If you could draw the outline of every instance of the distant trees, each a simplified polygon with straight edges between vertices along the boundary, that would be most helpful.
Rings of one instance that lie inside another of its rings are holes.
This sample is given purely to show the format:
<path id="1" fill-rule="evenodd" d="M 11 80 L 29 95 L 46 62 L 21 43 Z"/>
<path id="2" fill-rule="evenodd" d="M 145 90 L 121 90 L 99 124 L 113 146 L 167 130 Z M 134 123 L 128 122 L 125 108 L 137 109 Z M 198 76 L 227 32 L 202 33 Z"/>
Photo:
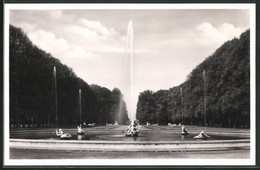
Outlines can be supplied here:
<path id="1" fill-rule="evenodd" d="M 127 114 L 126 105 L 123 99 L 123 95 L 119 89 L 115 88 L 111 91 L 106 88 L 98 86 L 99 85 L 91 85 L 91 88 L 95 94 L 96 100 L 96 109 L 97 115 L 99 115 L 96 119 L 104 124 L 107 123 L 114 123 L 114 121 L 116 121 L 120 124 L 124 124 L 125 123 L 129 120 Z M 91 115 L 95 117 L 95 114 Z"/>
<path id="2" fill-rule="evenodd" d="M 53 57 L 33 44 L 22 30 L 11 25 L 10 26 L 10 33 L 9 50 L 10 54 L 9 59 L 10 93 L 10 124 L 15 125 L 30 125 L 34 124 L 40 126 L 51 126 L 55 124 L 56 114 L 55 107 L 54 82 L 53 67 L 56 66 L 57 74 L 57 107 L 58 123 L 61 125 L 74 125 L 79 123 L 79 96 L 78 91 L 80 87 L 82 90 L 82 120 L 88 123 L 94 122 L 98 124 L 104 124 L 106 121 L 110 123 L 117 121 L 122 124 L 128 121 L 127 112 L 120 90 L 116 88 L 112 91 L 103 87 L 102 88 L 96 85 L 90 86 L 84 81 L 76 76 L 72 69 L 62 63 L 57 59 Z M 119 112 L 120 102 L 122 105 L 121 109 Z"/>
<path id="3" fill-rule="evenodd" d="M 136 115 L 137 119 L 142 123 L 144 123 L 149 120 L 151 120 L 149 121 L 156 119 L 155 116 L 155 100 L 153 96 L 153 92 L 149 90 L 140 93 L 138 100 L 137 107 L 137 111 Z"/>
<path id="4" fill-rule="evenodd" d="M 250 32 L 248 29 L 246 32 L 242 33 L 239 39 L 235 38 L 232 40 L 225 43 L 203 62 L 196 67 L 189 75 L 188 79 L 183 83 L 177 87 L 170 88 L 169 90 L 161 90 L 154 92 L 148 90 L 140 93 L 137 108 L 137 117 L 143 124 L 147 121 L 153 123 L 166 124 L 170 122 L 173 123 L 179 123 L 183 121 L 186 124 L 204 125 L 204 117 L 205 113 L 204 108 L 204 82 L 202 74 L 206 67 L 206 76 L 207 120 L 206 122 L 208 126 L 235 127 L 250 127 L 250 47 Z M 183 95 L 181 97 L 181 86 Z"/>

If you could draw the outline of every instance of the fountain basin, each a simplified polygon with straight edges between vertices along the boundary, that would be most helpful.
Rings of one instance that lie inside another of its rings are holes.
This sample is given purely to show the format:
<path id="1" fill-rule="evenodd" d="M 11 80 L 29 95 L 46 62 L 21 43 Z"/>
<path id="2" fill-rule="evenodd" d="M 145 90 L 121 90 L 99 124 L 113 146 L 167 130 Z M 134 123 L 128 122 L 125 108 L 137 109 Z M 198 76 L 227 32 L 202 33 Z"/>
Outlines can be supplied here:
<path id="1" fill-rule="evenodd" d="M 157 127 L 145 126 L 139 129 L 139 136 L 135 138 L 131 137 L 125 137 L 127 126 L 121 125 L 120 126 L 106 127 L 108 126 L 83 127 L 85 134 L 81 136 L 77 135 L 77 128 L 62 128 L 64 132 L 72 135 L 71 140 L 92 140 L 99 141 L 97 140 L 110 141 L 194 141 L 193 137 L 197 135 L 201 132 L 201 127 L 191 126 L 187 126 L 189 134 L 185 136 L 181 135 L 181 128 L 179 127 L 155 126 Z M 10 139 L 32 139 L 55 140 L 59 140 L 55 133 L 55 128 L 17 128 L 13 129 L 10 129 Z M 250 135 L 249 130 L 245 129 L 217 128 L 207 128 L 206 132 L 212 137 L 207 140 L 229 140 L 250 139 Z"/>
<path id="2" fill-rule="evenodd" d="M 125 151 L 129 152 L 138 151 L 143 151 L 143 152 L 147 151 L 152 152 L 165 151 L 169 152 L 174 151 L 192 151 L 213 150 L 217 150 L 244 149 L 249 149 L 250 145 L 250 139 L 235 140 L 231 140 L 203 141 L 199 140 L 193 141 L 89 141 L 83 140 L 79 141 L 75 140 L 66 141 L 58 140 L 43 140 L 21 139 L 10 139 L 9 144 L 10 148 L 36 149 L 55 150 L 67 150 L 90 151 Z"/>
<path id="3" fill-rule="evenodd" d="M 193 137 L 199 133 L 201 129 L 200 127 L 188 127 L 193 130 L 188 132 L 191 134 L 185 136 L 181 135 L 181 131 L 180 127 L 169 127 L 165 126 L 147 127 L 143 127 L 140 129 L 140 133 L 138 137 L 125 137 L 126 130 L 127 126 L 108 127 L 104 126 L 97 127 L 85 128 L 84 127 L 85 135 L 77 135 L 76 129 L 72 128 L 63 128 L 65 132 L 69 132 L 72 136 L 71 140 L 64 141 L 56 137 L 55 130 L 54 128 L 38 129 L 11 129 L 9 144 L 10 148 L 27 149 L 59 150 L 84 151 L 97 151 L 104 152 L 109 151 L 113 152 L 117 151 L 134 152 L 132 151 L 147 152 L 157 152 L 192 151 L 213 150 L 217 150 L 250 149 L 250 140 L 249 131 L 244 129 L 211 128 L 207 128 L 207 133 L 212 137 L 207 140 L 201 140 L 193 139 Z"/>

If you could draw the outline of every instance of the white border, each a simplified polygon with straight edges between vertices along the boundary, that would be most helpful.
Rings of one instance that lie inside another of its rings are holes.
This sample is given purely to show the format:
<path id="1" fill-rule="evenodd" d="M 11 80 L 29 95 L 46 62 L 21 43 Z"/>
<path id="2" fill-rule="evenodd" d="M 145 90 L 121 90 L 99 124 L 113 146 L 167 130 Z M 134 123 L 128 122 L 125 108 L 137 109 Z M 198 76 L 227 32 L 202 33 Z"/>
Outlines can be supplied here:
<path id="1" fill-rule="evenodd" d="M 229 165 L 255 165 L 255 149 L 256 145 L 255 140 L 256 130 L 256 109 L 256 98 L 255 94 L 256 82 L 255 78 L 256 74 L 255 62 L 256 54 L 255 38 L 256 30 L 255 26 L 256 18 L 255 4 L 4 4 L 4 33 L 5 38 L 4 45 L 4 166 L 15 165 L 15 166 L 22 165 L 32 165 L 30 166 L 38 165 L 89 165 L 159 165 Z M 20 160 L 10 159 L 9 146 L 9 74 L 9 11 L 17 9 L 24 10 L 69 9 L 134 9 L 184 9 L 250 9 L 250 85 L 251 83 L 250 92 L 250 112 L 250 136 L 250 159 L 207 159 L 207 161 L 204 159 L 136 159 L 96 159 L 78 160 L 74 159 L 58 160 L 33 160 L 35 159 Z"/>
<path id="2" fill-rule="evenodd" d="M 55 4 L 6 4 L 5 7 L 10 10 L 11 9 L 35 10 L 56 9 L 122 9 L 126 10 L 127 9 L 160 9 L 252 9 L 254 5 L 255 4 L 238 4 L 240 3 L 234 4 L 219 4 L 215 3 L 209 4 L 161 4 L 132 4 L 134 3 L 126 4 L 112 4 L 114 3 L 106 4 L 101 4 L 103 3 L 97 4 L 90 4 L 92 3 L 86 4 L 57 4 L 53 3 Z"/>
<path id="3" fill-rule="evenodd" d="M 4 10 L 4 111 L 3 116 L 4 116 L 3 120 L 4 130 L 4 145 L 3 152 L 4 154 L 3 165 L 8 165 L 9 160 L 10 156 L 9 149 L 9 10 L 5 9 Z"/>
<path id="4" fill-rule="evenodd" d="M 253 159 L 254 159 L 254 163 L 255 165 L 256 155 L 256 12 L 255 5 L 253 9 L 252 7 L 250 10 L 250 134 L 251 138 L 250 139 L 251 148 L 250 151 L 250 158 Z"/>

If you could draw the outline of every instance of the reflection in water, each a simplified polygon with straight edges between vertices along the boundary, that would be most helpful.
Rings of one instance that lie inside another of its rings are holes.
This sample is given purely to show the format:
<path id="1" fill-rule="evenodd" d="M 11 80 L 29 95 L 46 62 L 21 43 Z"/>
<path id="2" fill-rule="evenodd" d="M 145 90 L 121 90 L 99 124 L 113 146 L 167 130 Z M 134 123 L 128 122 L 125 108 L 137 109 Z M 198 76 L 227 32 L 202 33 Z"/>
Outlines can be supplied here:
<path id="1" fill-rule="evenodd" d="M 133 139 L 135 142 L 137 140 L 137 136 L 134 136 Z"/>
<path id="2" fill-rule="evenodd" d="M 185 136 L 183 135 L 181 135 L 182 140 L 186 139 L 185 138 Z"/>
<path id="3" fill-rule="evenodd" d="M 77 139 L 79 140 L 83 140 L 84 139 L 84 135 L 77 135 Z"/>

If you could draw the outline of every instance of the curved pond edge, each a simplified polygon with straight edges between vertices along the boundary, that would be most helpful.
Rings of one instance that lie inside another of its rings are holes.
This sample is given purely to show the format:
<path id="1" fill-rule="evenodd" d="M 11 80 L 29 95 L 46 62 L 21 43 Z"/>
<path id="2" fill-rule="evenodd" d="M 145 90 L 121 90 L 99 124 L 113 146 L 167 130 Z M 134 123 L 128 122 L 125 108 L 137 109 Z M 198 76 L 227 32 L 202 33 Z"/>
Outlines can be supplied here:
<path id="1" fill-rule="evenodd" d="M 61 140 L 45 140 L 23 139 L 9 139 L 9 144 L 10 148 L 29 149 L 38 149 L 51 150 L 55 151 L 56 150 L 79 151 L 92 151 L 111 152 L 116 151 L 129 152 L 133 151 L 146 152 L 157 152 L 188 151 L 192 151 L 215 150 L 213 151 L 221 150 L 250 149 L 250 139 L 232 140 L 208 140 L 180 141 L 95 141 L 93 140 L 89 141 L 83 140 L 85 141 Z"/>

